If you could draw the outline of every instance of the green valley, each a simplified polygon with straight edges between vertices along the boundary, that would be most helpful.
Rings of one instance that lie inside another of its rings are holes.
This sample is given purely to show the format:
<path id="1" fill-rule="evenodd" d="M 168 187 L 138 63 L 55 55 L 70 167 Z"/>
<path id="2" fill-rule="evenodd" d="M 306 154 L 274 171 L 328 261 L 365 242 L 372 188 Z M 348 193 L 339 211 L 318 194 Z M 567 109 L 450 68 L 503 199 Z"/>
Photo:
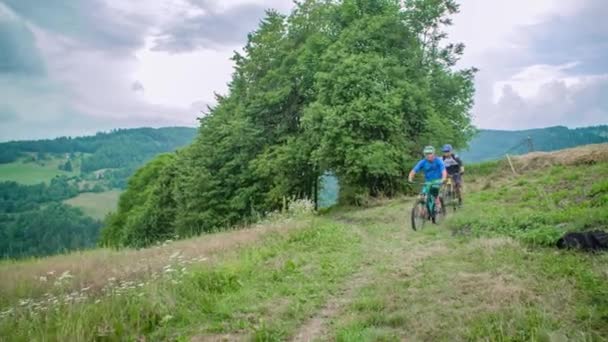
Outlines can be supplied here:
<path id="1" fill-rule="evenodd" d="M 0 257 L 17 257 L 40 256 L 93 247 L 97 244 L 102 221 L 109 213 L 116 210 L 119 196 L 132 173 L 150 159 L 161 153 L 174 151 L 193 140 L 196 129 L 192 128 L 171 127 L 158 129 L 145 128 L 113 131 L 88 137 L 70 138 L 59 138 L 51 140 L 23 141 L 0 143 L 3 162 L 0 166 L 0 235 L 2 239 L 0 246 Z"/>
<path id="2" fill-rule="evenodd" d="M 0 263 L 0 308 L 0 334 L 11 340 L 57 339 L 62 340 L 220 340 L 303 341 L 502 340 L 604 340 L 608 335 L 605 319 L 608 309 L 608 255 L 556 250 L 555 239 L 566 231 L 608 228 L 608 187 L 594 181 L 594 174 L 604 173 L 608 164 L 608 145 L 593 145 L 583 149 L 567 150 L 555 154 L 526 156 L 516 159 L 517 176 L 502 162 L 471 168 L 465 208 L 449 214 L 445 223 L 416 232 L 409 227 L 410 197 L 372 201 L 367 207 L 337 207 L 323 214 L 313 214 L 310 205 L 293 205 L 291 210 L 245 229 L 211 234 L 140 250 L 99 250 L 32 261 Z M 506 213 L 518 211 L 508 224 Z M 538 203 L 540 211 L 530 210 L 531 202 Z M 560 186 L 566 178 L 571 186 Z"/>

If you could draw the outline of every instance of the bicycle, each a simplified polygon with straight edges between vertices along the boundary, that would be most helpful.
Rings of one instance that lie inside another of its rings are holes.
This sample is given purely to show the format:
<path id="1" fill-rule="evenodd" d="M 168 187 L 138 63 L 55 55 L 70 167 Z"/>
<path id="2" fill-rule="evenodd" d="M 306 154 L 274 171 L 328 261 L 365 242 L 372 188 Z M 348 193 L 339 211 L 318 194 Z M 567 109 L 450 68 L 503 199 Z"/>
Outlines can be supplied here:
<path id="1" fill-rule="evenodd" d="M 442 185 L 441 181 L 422 182 L 423 187 L 411 211 L 411 221 L 412 229 L 416 231 L 418 230 L 422 230 L 426 221 L 431 220 L 435 223 L 439 223 L 438 220 L 442 220 L 447 214 L 443 204 L 444 204 L 440 194 L 435 197 L 435 201 L 433 201 L 429 193 L 432 187 L 440 186 Z"/>
<path id="2" fill-rule="evenodd" d="M 442 190 L 442 197 L 444 201 L 447 205 L 447 207 L 451 207 L 455 213 L 458 208 L 459 204 L 458 195 L 453 178 L 452 176 L 448 175 L 447 181 L 445 185 Z"/>

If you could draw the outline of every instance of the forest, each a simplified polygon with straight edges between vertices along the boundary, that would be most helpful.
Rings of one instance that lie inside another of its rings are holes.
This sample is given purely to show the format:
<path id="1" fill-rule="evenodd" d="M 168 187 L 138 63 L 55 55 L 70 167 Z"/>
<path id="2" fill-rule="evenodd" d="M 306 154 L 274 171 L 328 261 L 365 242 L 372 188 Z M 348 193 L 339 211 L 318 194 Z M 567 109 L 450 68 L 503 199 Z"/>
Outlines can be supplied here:
<path id="1" fill-rule="evenodd" d="M 14 165 L 14 169 L 0 169 L 0 258 L 14 258 L 49 255 L 74 250 L 96 247 L 102 222 L 86 215 L 78 208 L 67 205 L 65 201 L 85 193 L 97 193 L 126 187 L 127 179 L 146 162 L 160 153 L 173 151 L 191 142 L 197 129 L 184 127 L 170 127 L 158 129 L 145 128 L 116 130 L 87 137 L 69 138 L 65 137 L 49 140 L 8 142 L 0 144 L 0 165 Z M 42 170 L 52 175 L 47 182 L 32 176 L 36 184 L 24 184 L 14 181 L 6 181 L 12 177 L 30 172 L 32 170 Z"/>
<path id="2" fill-rule="evenodd" d="M 79 194 L 78 187 L 70 183 L 66 177 L 59 177 L 52 180 L 49 185 L 43 183 L 36 185 L 23 185 L 13 182 L 0 182 L 0 257 L 7 257 L 44 256 L 72 250 L 89 248 L 95 246 L 102 223 L 84 215 L 80 210 L 66 205 L 60 202 Z"/>
<path id="3" fill-rule="evenodd" d="M 408 190 L 404 175 L 420 155 L 423 145 L 449 143 L 463 148 L 474 132 L 469 114 L 473 101 L 475 68 L 459 70 L 454 66 L 464 51 L 464 44 L 448 42 L 445 30 L 452 23 L 450 16 L 458 12 L 458 5 L 452 0 L 423 1 L 347 0 L 338 2 L 309 0 L 297 3 L 291 14 L 286 16 L 274 11 L 268 11 L 256 30 L 250 34 L 242 53 L 234 53 L 235 68 L 227 95 L 217 95 L 217 104 L 200 121 L 200 129 L 194 142 L 174 155 L 160 157 L 139 170 L 130 180 L 126 191 L 120 199 L 119 210 L 108 219 L 100 240 L 107 246 L 144 246 L 171 236 L 185 237 L 253 221 L 273 211 L 280 210 L 288 200 L 308 199 L 316 203 L 320 177 L 327 172 L 335 174 L 339 181 L 341 203 L 360 204 L 366 197 L 395 196 Z"/>

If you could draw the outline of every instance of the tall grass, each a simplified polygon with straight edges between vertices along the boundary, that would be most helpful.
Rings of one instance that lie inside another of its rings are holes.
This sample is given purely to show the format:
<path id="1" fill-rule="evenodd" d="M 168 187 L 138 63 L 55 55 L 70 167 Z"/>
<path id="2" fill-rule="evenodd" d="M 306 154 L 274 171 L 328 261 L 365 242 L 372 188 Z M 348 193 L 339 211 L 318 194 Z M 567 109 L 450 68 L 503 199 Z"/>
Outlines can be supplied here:
<path id="1" fill-rule="evenodd" d="M 345 276 L 352 273 L 361 256 L 360 238 L 345 227 L 321 219 L 313 222 L 310 228 L 283 235 L 278 233 L 267 236 L 262 243 L 229 254 L 213 265 L 190 264 L 177 257 L 155 276 L 140 282 L 110 280 L 99 295 L 89 297 L 80 291 L 43 303 L 22 302 L 18 307 L 4 313 L 0 323 L 0 335 L 10 340 L 92 340 L 102 338 L 113 340 L 154 339 L 172 339 L 182 335 L 194 335 L 198 333 L 244 333 L 263 336 L 286 337 L 308 313 L 312 312 L 340 283 Z M 279 321 L 265 320 L 276 311 L 281 312 L 283 319 Z"/>

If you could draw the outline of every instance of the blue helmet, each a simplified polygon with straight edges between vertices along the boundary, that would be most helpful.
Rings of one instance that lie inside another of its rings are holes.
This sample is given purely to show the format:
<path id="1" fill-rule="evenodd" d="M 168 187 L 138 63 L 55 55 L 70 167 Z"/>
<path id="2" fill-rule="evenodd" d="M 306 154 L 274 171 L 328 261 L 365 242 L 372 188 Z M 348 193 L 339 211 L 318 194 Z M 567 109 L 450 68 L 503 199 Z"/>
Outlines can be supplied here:
<path id="1" fill-rule="evenodd" d="M 445 153 L 447 153 L 452 152 L 453 148 L 452 149 L 452 145 L 448 144 L 446 144 L 442 147 L 442 151 Z"/>

